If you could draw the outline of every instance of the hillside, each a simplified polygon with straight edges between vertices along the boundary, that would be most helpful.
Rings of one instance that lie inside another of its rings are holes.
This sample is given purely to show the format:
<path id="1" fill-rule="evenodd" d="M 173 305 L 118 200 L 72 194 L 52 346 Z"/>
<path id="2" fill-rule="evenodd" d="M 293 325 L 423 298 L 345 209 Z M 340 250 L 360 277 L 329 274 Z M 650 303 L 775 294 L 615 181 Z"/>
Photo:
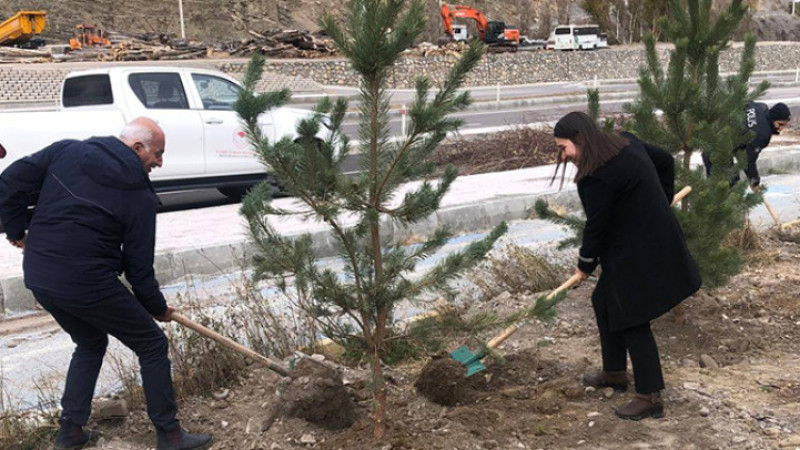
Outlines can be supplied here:
<path id="1" fill-rule="evenodd" d="M 345 3 L 319 0 L 183 0 L 183 5 L 187 37 L 208 42 L 239 39 L 248 35 L 248 30 L 260 31 L 276 28 L 317 29 L 317 19 L 325 12 L 338 13 Z M 48 24 L 46 35 L 52 40 L 68 38 L 77 23 L 95 23 L 104 29 L 125 32 L 165 32 L 180 33 L 178 1 L 158 2 L 147 0 L 6 0 L 0 3 L 0 17 L 7 17 L 22 9 L 42 9 L 48 11 Z M 523 34 L 539 37 L 547 37 L 555 24 L 569 22 L 582 23 L 596 21 L 578 6 L 581 2 L 577 0 L 465 0 L 450 2 L 471 5 L 485 12 L 488 17 L 519 26 Z M 761 40 L 800 40 L 800 19 L 789 15 L 786 0 L 753 0 L 755 15 L 747 22 L 747 28 L 755 30 Z M 438 12 L 438 0 L 426 0 L 430 18 L 424 38 L 432 41 L 441 34 L 441 22 Z M 610 11 L 608 30 L 611 40 L 620 29 L 616 25 L 615 10 L 612 6 L 604 10 Z M 646 10 L 645 1 L 603 0 L 603 4 L 630 4 L 630 8 L 639 7 Z"/>

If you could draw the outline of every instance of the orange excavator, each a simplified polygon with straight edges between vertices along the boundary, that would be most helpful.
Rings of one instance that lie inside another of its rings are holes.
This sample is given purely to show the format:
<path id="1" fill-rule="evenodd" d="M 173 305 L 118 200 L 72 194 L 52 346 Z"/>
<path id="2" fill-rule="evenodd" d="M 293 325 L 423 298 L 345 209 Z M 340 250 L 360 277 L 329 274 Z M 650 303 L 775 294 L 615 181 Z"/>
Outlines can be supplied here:
<path id="1" fill-rule="evenodd" d="M 445 32 L 450 40 L 454 40 L 453 23 L 453 18 L 462 18 L 471 19 L 475 21 L 478 33 L 478 38 L 491 47 L 496 47 L 505 48 L 511 51 L 516 51 L 519 45 L 520 39 L 520 33 L 518 29 L 507 25 L 501 21 L 489 21 L 481 11 L 468 6 L 458 5 L 450 5 L 442 3 L 440 12 L 444 23 Z"/>
<path id="2" fill-rule="evenodd" d="M 76 25 L 76 32 L 73 38 L 70 38 L 69 45 L 72 50 L 78 50 L 85 47 L 106 46 L 111 46 L 111 41 L 105 37 L 104 30 L 98 29 L 95 25 L 83 24 Z"/>

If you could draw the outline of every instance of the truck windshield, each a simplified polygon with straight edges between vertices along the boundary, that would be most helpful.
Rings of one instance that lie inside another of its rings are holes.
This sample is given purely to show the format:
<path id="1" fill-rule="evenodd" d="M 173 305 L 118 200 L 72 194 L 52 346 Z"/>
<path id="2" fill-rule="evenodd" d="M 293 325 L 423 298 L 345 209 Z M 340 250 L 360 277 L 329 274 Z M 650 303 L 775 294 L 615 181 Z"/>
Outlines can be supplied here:
<path id="1" fill-rule="evenodd" d="M 222 78 L 203 74 L 192 74 L 192 78 L 196 86 L 205 110 L 214 110 L 229 111 L 233 109 L 233 106 L 237 99 L 240 89 L 238 85 Z"/>
<path id="2" fill-rule="evenodd" d="M 63 107 L 74 107 L 113 104 L 114 100 L 110 80 L 108 74 L 92 75 L 81 76 L 65 79 L 62 97 Z"/>

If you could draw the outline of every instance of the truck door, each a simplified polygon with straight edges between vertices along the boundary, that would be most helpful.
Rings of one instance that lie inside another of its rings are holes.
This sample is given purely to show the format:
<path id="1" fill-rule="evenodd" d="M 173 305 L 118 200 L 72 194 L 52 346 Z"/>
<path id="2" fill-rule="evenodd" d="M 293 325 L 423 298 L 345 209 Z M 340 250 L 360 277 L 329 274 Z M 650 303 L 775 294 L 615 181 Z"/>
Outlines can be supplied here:
<path id="1" fill-rule="evenodd" d="M 205 163 L 202 122 L 199 112 L 191 109 L 180 74 L 176 72 L 133 72 L 128 74 L 128 84 L 137 99 L 129 101 L 132 117 L 145 116 L 157 121 L 165 133 L 166 145 L 162 168 L 153 171 L 151 177 L 154 181 L 177 177 L 203 177 Z"/>
<path id="2" fill-rule="evenodd" d="M 263 172 L 264 170 L 247 139 L 243 124 L 233 108 L 241 88 L 236 84 L 224 78 L 208 74 L 198 73 L 192 73 L 192 79 L 203 106 L 201 113 L 204 132 L 204 136 L 206 160 L 206 174 L 213 175 L 242 175 Z M 264 117 L 272 117 L 269 113 Z"/>

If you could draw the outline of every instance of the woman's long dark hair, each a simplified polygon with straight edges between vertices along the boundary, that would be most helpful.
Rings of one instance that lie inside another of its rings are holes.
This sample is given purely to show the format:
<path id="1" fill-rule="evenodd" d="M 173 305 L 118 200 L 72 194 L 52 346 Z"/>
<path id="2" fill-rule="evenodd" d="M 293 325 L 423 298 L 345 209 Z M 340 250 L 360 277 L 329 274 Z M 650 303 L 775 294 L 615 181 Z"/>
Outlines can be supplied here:
<path id="1" fill-rule="evenodd" d="M 568 139 L 574 143 L 579 150 L 577 160 L 573 161 L 578 170 L 574 180 L 576 183 L 592 173 L 614 157 L 619 154 L 620 150 L 629 144 L 628 140 L 618 135 L 605 132 L 599 129 L 595 123 L 587 114 L 580 112 L 571 112 L 560 119 L 554 129 L 554 137 Z M 559 169 L 563 164 L 561 185 L 563 186 L 566 168 L 566 163 L 562 161 L 562 154 L 563 150 L 559 149 L 557 166 L 551 182 L 555 182 Z"/>

